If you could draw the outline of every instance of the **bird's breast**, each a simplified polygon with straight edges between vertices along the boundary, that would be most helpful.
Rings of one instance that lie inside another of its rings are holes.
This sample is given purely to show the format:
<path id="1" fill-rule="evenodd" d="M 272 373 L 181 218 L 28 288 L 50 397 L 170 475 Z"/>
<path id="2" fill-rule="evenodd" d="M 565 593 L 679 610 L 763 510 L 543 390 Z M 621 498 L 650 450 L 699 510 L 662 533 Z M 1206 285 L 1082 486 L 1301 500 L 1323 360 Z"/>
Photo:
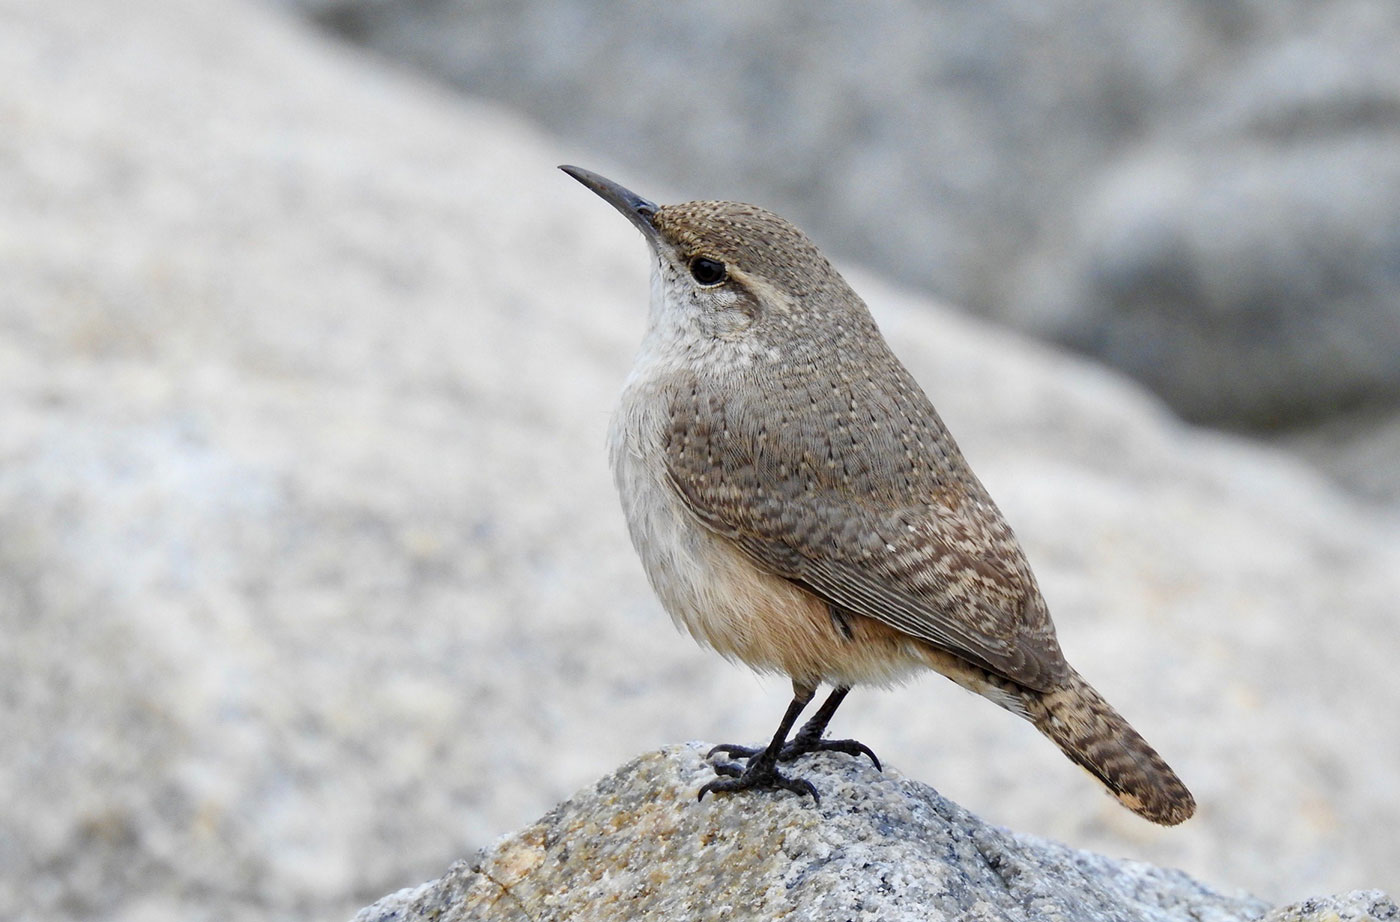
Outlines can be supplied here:
<path id="1" fill-rule="evenodd" d="M 926 665 L 923 653 L 904 636 L 870 619 L 855 616 L 852 634 L 838 626 L 825 602 L 803 588 L 758 566 L 729 539 L 706 528 L 688 509 L 667 478 L 664 439 L 669 426 L 670 388 L 635 375 L 628 385 L 612 421 L 609 444 L 614 477 L 632 542 L 654 591 L 674 622 L 703 644 L 758 671 L 785 674 L 804 682 L 830 682 L 842 685 L 896 683 Z"/>

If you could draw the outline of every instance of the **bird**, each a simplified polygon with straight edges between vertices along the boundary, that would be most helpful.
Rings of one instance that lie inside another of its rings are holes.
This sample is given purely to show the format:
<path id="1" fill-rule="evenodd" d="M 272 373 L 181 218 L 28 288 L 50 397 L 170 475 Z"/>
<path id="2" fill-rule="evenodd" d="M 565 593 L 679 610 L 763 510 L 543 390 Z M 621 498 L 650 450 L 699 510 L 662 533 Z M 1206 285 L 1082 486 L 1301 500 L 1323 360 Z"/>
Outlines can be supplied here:
<path id="1" fill-rule="evenodd" d="M 661 206 L 596 173 L 565 164 L 559 168 L 613 206 L 641 232 L 651 250 L 650 302 L 645 332 L 609 429 L 609 455 L 630 537 L 657 598 L 679 627 L 726 658 L 791 679 L 793 698 L 766 747 L 720 744 L 709 752 L 715 775 L 697 795 L 783 790 L 821 800 L 814 785 L 783 767 L 810 752 L 839 752 L 881 763 L 871 748 L 853 739 L 825 739 L 828 722 L 856 685 L 893 686 L 931 669 L 1028 721 L 1129 809 L 1158 825 L 1176 825 L 1194 814 L 1195 799 L 1166 762 L 1069 663 L 1061 650 L 1047 605 L 1018 540 L 920 386 L 891 351 L 865 304 L 806 233 L 769 210 L 738 202 L 702 201 Z M 823 685 L 833 690 L 795 734 L 793 725 Z"/>

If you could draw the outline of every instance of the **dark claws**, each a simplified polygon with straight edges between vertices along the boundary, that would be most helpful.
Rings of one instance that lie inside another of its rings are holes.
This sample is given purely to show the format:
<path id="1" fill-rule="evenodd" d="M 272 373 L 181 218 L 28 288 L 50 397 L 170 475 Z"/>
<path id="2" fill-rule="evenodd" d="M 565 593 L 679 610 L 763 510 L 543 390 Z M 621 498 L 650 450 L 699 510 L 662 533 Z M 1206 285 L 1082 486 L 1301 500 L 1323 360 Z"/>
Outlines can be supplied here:
<path id="1" fill-rule="evenodd" d="M 732 762 L 719 762 L 712 765 L 716 774 L 734 777 L 741 777 L 744 772 L 744 767 Z"/>
<path id="2" fill-rule="evenodd" d="M 763 750 L 757 747 L 749 747 L 736 744 L 718 744 L 708 751 L 705 757 L 707 761 L 711 759 L 718 753 L 751 759 Z"/>
<path id="3" fill-rule="evenodd" d="M 804 779 L 787 777 L 776 769 L 776 760 L 767 754 L 767 750 L 728 744 L 721 744 L 711 749 L 707 755 L 707 759 L 721 753 L 745 757 L 748 761 L 744 766 L 731 762 L 717 762 L 713 764 L 714 771 L 720 776 L 702 786 L 697 793 L 697 800 L 701 800 L 709 793 L 734 792 L 752 789 L 784 790 L 801 795 L 810 795 L 816 803 L 820 803 L 820 797 L 814 786 Z"/>
<path id="4" fill-rule="evenodd" d="M 767 772 L 760 770 L 755 772 L 741 771 L 736 777 L 718 778 L 703 785 L 698 791 L 697 800 L 701 802 L 707 793 L 734 792 L 751 789 L 777 789 L 786 790 L 799 795 L 810 795 L 816 804 L 820 804 L 820 796 L 814 786 L 804 779 L 787 777 L 770 768 Z M 725 767 L 731 767 L 733 763 L 720 763 Z"/>
<path id="5" fill-rule="evenodd" d="M 799 737 L 784 745 L 778 756 L 778 762 L 790 762 L 808 753 L 822 751 L 838 752 L 854 756 L 866 755 L 878 770 L 883 771 L 882 764 L 874 752 L 866 745 L 858 741 L 850 739 L 840 740 L 810 740 Z M 720 753 L 733 757 L 752 759 L 762 752 L 762 749 L 734 744 L 720 744 L 713 747 L 706 755 L 707 760 Z"/>
<path id="6" fill-rule="evenodd" d="M 735 762 L 723 761 L 712 764 L 717 777 L 700 788 L 696 800 L 701 800 L 709 793 L 732 792 L 751 789 L 785 790 L 800 795 L 810 795 L 819 805 L 820 797 L 815 787 L 805 779 L 787 777 L 777 770 L 779 762 L 790 762 L 808 753 L 821 751 L 838 752 L 857 757 L 866 755 L 878 770 L 883 770 L 879 759 L 869 747 L 855 740 L 823 740 L 822 736 L 832 715 L 850 689 L 837 687 L 819 710 L 791 740 L 785 740 L 797 716 L 811 699 L 814 690 L 795 684 L 793 699 L 769 746 L 760 748 L 731 744 L 717 744 L 706 753 L 707 761 L 721 755 L 747 760 L 742 767 Z"/>
<path id="7" fill-rule="evenodd" d="M 850 739 L 843 740 L 821 740 L 814 743 L 789 743 L 779 756 L 779 761 L 788 761 L 808 752 L 819 751 L 839 752 L 854 756 L 866 755 L 877 770 L 883 771 L 882 765 L 879 759 L 869 747 L 858 741 Z"/>

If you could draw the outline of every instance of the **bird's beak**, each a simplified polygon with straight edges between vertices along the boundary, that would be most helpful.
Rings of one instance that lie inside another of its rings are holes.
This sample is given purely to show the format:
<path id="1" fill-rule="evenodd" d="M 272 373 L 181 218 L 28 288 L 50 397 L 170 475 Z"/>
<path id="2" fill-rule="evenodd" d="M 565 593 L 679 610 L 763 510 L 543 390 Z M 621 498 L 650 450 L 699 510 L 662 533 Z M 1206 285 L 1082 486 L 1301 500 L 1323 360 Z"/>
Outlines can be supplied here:
<path id="1" fill-rule="evenodd" d="M 659 206 L 597 173 L 571 165 L 560 165 L 560 169 L 597 194 L 620 212 L 640 230 L 650 243 L 657 243 L 660 235 L 652 221 Z"/>

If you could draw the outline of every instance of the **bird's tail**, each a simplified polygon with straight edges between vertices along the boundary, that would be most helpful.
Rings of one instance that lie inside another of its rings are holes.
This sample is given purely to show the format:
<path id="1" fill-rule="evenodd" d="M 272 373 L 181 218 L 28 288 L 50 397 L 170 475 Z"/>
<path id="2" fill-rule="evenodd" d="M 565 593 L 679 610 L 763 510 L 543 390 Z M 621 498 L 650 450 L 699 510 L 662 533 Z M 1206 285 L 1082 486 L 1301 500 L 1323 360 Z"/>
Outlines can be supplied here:
<path id="1" fill-rule="evenodd" d="M 1191 817 L 1195 809 L 1195 799 L 1169 766 L 1133 728 L 1078 674 L 1072 671 L 1066 681 L 1045 692 L 1024 691 L 1024 703 L 1028 717 L 1037 728 L 1058 745 L 1065 755 L 1099 779 L 1124 806 L 1152 822 L 1168 826 L 1178 824 Z"/>

